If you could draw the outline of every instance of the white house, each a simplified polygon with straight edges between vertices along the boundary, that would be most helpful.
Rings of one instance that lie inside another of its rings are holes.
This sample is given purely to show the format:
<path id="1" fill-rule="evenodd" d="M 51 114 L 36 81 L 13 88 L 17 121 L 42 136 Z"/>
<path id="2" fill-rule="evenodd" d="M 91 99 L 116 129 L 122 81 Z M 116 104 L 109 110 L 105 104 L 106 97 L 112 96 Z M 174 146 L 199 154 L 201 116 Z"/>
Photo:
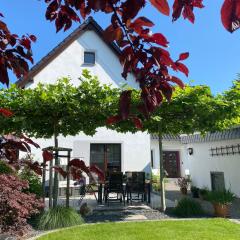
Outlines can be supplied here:
<path id="1" fill-rule="evenodd" d="M 39 82 L 44 83 L 54 83 L 59 78 L 65 76 L 70 76 L 73 84 L 79 84 L 79 78 L 83 69 L 87 69 L 94 75 L 98 76 L 99 80 L 103 83 L 111 84 L 115 87 L 119 87 L 126 82 L 121 76 L 122 68 L 118 58 L 120 51 L 115 44 L 106 42 L 103 37 L 103 31 L 99 25 L 91 18 L 90 18 L 80 26 L 31 69 L 27 77 L 18 82 L 19 86 L 25 88 L 34 88 Z M 193 181 L 193 184 L 199 187 L 217 188 L 223 186 L 230 189 L 240 196 L 239 176 L 240 164 L 239 143 L 240 145 L 240 129 L 230 130 L 231 134 L 226 132 L 222 133 L 210 134 L 203 138 L 198 135 L 177 137 L 169 136 L 165 136 L 163 141 L 164 157 L 164 165 L 169 177 L 176 178 L 189 173 Z M 123 134 L 104 128 L 99 128 L 97 132 L 93 137 L 87 136 L 81 133 L 77 136 L 59 137 L 59 146 L 73 148 L 72 157 L 82 158 L 88 164 L 95 163 L 105 170 L 109 168 L 114 168 L 123 171 L 143 171 L 150 173 L 152 169 L 158 169 L 159 156 L 158 143 L 157 139 L 146 133 L 140 133 L 133 134 L 129 133 Z M 53 139 L 37 139 L 38 144 L 43 148 L 53 145 Z M 128 84 L 133 87 L 137 87 L 133 74 L 128 80 Z M 33 152 L 38 159 L 41 160 L 41 150 L 34 150 Z M 59 185 L 64 187 L 64 181 Z M 61 164 L 67 164 L 62 161 Z"/>
<path id="2" fill-rule="evenodd" d="M 122 67 L 119 61 L 119 57 L 120 51 L 115 44 L 106 42 L 103 36 L 103 31 L 99 25 L 91 18 L 90 18 L 80 26 L 31 69 L 27 77 L 18 82 L 19 86 L 25 88 L 34 88 L 39 82 L 44 83 L 54 83 L 59 78 L 65 76 L 70 76 L 74 85 L 80 84 L 79 78 L 83 69 L 88 69 L 92 75 L 97 75 L 101 83 L 111 84 L 115 87 L 119 87 L 126 83 L 126 81 L 121 77 Z M 59 146 L 64 147 L 73 148 L 72 157 L 83 159 L 88 166 L 91 162 L 97 164 L 105 170 L 109 168 L 115 168 L 121 171 L 144 171 L 151 172 L 150 159 L 150 136 L 146 133 L 140 133 L 133 134 L 129 133 L 123 134 L 104 128 L 99 128 L 96 134 L 92 137 L 81 133 L 77 136 L 59 137 Z M 53 146 L 53 139 L 36 139 L 42 148 Z M 127 82 L 132 87 L 138 87 L 132 74 Z M 41 151 L 35 150 L 33 153 L 37 159 L 41 160 Z"/>
<path id="3" fill-rule="evenodd" d="M 220 132 L 213 133 L 209 133 L 204 136 L 198 134 L 188 135 L 184 135 L 177 137 L 166 136 L 163 142 L 164 156 L 164 166 L 170 177 L 184 176 L 189 174 L 192 180 L 192 184 L 198 187 L 202 188 L 206 187 L 211 190 L 216 190 L 229 189 L 238 196 L 240 196 L 240 176 L 239 172 L 240 166 L 240 126 L 232 129 Z M 152 160 L 153 168 L 155 169 L 159 168 L 159 154 L 158 141 L 156 137 L 152 136 L 151 144 Z"/>

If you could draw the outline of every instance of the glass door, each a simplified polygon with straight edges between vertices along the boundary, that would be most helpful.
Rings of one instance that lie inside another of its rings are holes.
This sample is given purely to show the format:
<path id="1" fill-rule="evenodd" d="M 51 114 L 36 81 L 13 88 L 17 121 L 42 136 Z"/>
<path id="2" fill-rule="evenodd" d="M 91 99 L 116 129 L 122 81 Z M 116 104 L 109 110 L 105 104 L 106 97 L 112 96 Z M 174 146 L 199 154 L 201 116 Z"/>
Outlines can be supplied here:
<path id="1" fill-rule="evenodd" d="M 97 165 L 103 172 L 116 171 L 121 171 L 121 144 L 91 144 L 90 147 L 90 165 Z"/>

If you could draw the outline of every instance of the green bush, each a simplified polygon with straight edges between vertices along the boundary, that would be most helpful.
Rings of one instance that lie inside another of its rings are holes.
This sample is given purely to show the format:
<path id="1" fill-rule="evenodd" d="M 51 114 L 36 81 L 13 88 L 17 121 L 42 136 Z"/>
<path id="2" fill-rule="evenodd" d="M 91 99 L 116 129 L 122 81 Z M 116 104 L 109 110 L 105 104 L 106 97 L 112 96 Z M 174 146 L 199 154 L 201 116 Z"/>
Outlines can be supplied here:
<path id="1" fill-rule="evenodd" d="M 160 175 L 159 170 L 157 174 L 154 174 L 152 171 L 151 175 L 151 179 L 152 187 L 153 191 L 158 192 L 160 192 L 161 188 L 160 183 Z M 166 178 L 164 178 L 164 182 L 165 184 L 168 183 L 168 179 Z"/>
<path id="2" fill-rule="evenodd" d="M 229 204 L 232 203 L 235 198 L 235 196 L 230 190 L 227 190 L 223 191 L 216 191 L 208 192 L 207 197 L 206 195 L 206 200 L 207 200 L 213 203 L 225 204 Z"/>
<path id="3" fill-rule="evenodd" d="M 204 213 L 204 211 L 201 206 L 198 202 L 192 199 L 188 198 L 184 198 L 180 200 L 177 205 L 174 209 L 173 212 L 176 216 L 185 218 L 189 217 L 202 216 Z"/>
<path id="4" fill-rule="evenodd" d="M 160 190 L 160 174 L 156 174 L 152 173 L 151 176 L 152 187 L 155 192 L 159 192 Z"/>
<path id="5" fill-rule="evenodd" d="M 36 194 L 36 196 L 40 198 L 42 195 L 42 186 L 40 178 L 37 174 L 32 171 L 28 169 L 23 169 L 19 175 L 19 177 L 23 180 L 27 180 L 29 184 L 29 189 L 27 189 L 28 192 Z"/>
<path id="6" fill-rule="evenodd" d="M 193 199 L 194 198 L 198 198 L 199 196 L 199 188 L 194 186 L 191 186 L 191 191 Z"/>
<path id="7" fill-rule="evenodd" d="M 209 192 L 209 189 L 206 187 L 199 189 L 199 194 L 203 200 L 206 200 L 207 196 Z"/>
<path id="8" fill-rule="evenodd" d="M 39 218 L 37 226 L 39 230 L 48 230 L 66 227 L 83 224 L 82 223 L 84 222 L 80 215 L 72 208 L 67 208 L 63 206 L 58 206 L 56 207 L 44 212 Z"/>
<path id="9" fill-rule="evenodd" d="M 0 174 L 14 174 L 14 171 L 5 161 L 1 160 L 0 161 Z"/>

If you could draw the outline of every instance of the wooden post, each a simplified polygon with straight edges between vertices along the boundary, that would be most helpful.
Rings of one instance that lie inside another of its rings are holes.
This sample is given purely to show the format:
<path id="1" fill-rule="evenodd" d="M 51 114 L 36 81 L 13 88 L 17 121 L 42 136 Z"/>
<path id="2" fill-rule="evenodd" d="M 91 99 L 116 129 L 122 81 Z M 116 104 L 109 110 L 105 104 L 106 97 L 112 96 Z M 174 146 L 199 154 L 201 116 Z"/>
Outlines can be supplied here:
<path id="1" fill-rule="evenodd" d="M 160 165 L 160 180 L 161 196 L 161 210 L 164 212 L 166 210 L 165 193 L 164 176 L 164 172 L 163 159 L 163 155 L 162 138 L 161 127 L 159 124 L 158 135 L 159 149 L 160 163 L 159 161 Z"/>
<path id="2" fill-rule="evenodd" d="M 56 207 L 57 206 L 58 194 L 59 183 L 58 178 L 58 172 L 56 171 L 54 171 L 54 180 L 53 197 L 53 207 Z M 55 153 L 55 166 L 57 167 L 59 166 L 58 147 L 58 143 L 57 134 L 54 134 L 54 141 L 55 145 L 54 143 Z"/>
<path id="3" fill-rule="evenodd" d="M 45 204 L 45 197 L 46 193 L 45 195 L 45 189 L 46 175 L 46 164 L 44 161 L 43 165 L 44 163 L 43 167 L 42 178 L 42 196 L 44 204 Z"/>
<path id="4" fill-rule="evenodd" d="M 66 196 L 66 207 L 69 208 L 69 204 L 70 192 L 69 193 L 70 187 L 70 171 L 69 173 L 70 169 L 69 167 L 70 157 L 70 151 L 68 151 L 67 162 L 67 170 L 66 168 L 67 174 L 67 181 Z"/>
<path id="5" fill-rule="evenodd" d="M 53 175 L 52 173 L 53 161 L 50 161 L 49 172 L 49 208 L 52 208 L 53 206 L 52 200 L 53 192 Z"/>

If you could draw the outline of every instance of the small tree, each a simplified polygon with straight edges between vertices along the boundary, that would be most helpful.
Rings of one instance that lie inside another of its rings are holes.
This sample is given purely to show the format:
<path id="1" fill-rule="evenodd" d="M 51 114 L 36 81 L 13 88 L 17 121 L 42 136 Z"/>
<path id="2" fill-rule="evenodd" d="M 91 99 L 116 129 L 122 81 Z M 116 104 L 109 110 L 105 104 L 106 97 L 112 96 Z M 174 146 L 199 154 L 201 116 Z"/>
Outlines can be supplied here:
<path id="1" fill-rule="evenodd" d="M 7 119 L 2 117 L 2 125 L 1 127 L 2 133 L 15 132 L 19 133 L 24 132 L 33 137 L 40 138 L 49 138 L 54 137 L 54 148 L 58 149 L 58 136 L 61 135 L 65 136 L 70 135 L 74 136 L 81 131 L 88 135 L 93 135 L 98 127 L 105 126 L 107 117 L 116 111 L 119 93 L 119 89 L 114 89 L 107 85 L 101 85 L 97 78 L 92 76 L 85 69 L 79 82 L 79 86 L 75 87 L 70 83 L 70 79 L 66 78 L 59 79 L 56 84 L 39 84 L 35 89 L 20 89 L 14 86 L 8 89 L 1 89 L 0 94 L 2 97 L 2 106 L 10 109 L 14 112 L 14 116 Z M 56 206 L 58 194 L 58 167 L 59 163 L 57 154 L 55 154 L 55 162 L 54 187 L 53 192 L 54 198 L 53 205 Z M 51 160 L 50 164 L 49 195 L 49 201 L 51 207 L 52 205 L 52 180 L 51 171 L 53 166 Z"/>
<path id="2" fill-rule="evenodd" d="M 237 104 L 239 101 L 239 94 L 237 98 L 236 96 L 239 92 L 239 88 L 237 84 L 232 90 L 226 92 L 225 94 L 214 97 L 211 92 L 209 87 L 205 86 L 187 86 L 183 89 L 179 88 L 179 87 L 175 89 L 172 99 L 168 102 L 166 98 L 162 101 L 161 107 L 155 110 L 149 118 L 145 118 L 144 116 L 138 115 L 139 119 L 143 120 L 137 124 L 141 126 L 137 130 L 132 122 L 126 120 L 119 123 L 114 120 L 119 116 L 117 115 L 108 120 L 109 128 L 122 132 L 135 132 L 138 130 L 146 131 L 152 134 L 157 134 L 159 143 L 160 160 L 160 177 L 162 210 L 165 211 L 164 174 L 162 147 L 162 143 L 163 135 L 168 134 L 176 135 L 185 134 L 190 134 L 196 132 L 200 132 L 203 134 L 207 132 L 212 132 L 224 129 L 236 123 L 237 115 L 239 118 L 239 108 Z M 139 105 L 139 91 L 133 91 L 132 94 L 133 103 L 132 107 L 133 111 L 133 115 L 137 114 L 137 109 Z M 238 111 L 233 111 L 234 106 L 238 107 Z M 233 94 L 235 96 L 230 98 Z"/>

